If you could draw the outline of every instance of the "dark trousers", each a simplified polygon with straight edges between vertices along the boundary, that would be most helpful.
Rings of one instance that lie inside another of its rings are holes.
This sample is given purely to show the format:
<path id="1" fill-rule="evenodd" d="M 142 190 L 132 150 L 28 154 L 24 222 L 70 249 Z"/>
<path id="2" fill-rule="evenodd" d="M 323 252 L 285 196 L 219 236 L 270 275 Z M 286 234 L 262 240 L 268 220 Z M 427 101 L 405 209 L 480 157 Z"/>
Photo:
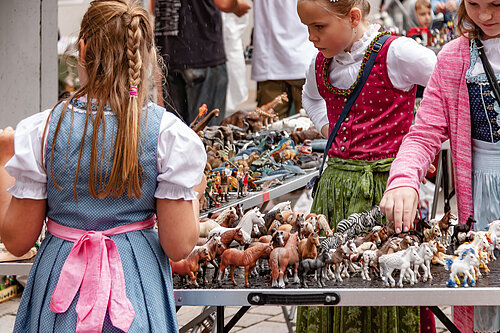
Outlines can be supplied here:
<path id="1" fill-rule="evenodd" d="M 169 71 L 167 78 L 167 83 L 164 87 L 164 97 L 168 104 L 175 108 L 182 118 L 188 125 L 195 119 L 198 114 L 198 109 L 202 104 L 206 104 L 208 108 L 208 112 L 216 108 L 220 109 L 219 117 L 213 118 L 208 125 L 218 125 L 225 118 L 226 98 L 228 79 L 226 64 L 222 64 L 217 66 L 202 68 Z"/>

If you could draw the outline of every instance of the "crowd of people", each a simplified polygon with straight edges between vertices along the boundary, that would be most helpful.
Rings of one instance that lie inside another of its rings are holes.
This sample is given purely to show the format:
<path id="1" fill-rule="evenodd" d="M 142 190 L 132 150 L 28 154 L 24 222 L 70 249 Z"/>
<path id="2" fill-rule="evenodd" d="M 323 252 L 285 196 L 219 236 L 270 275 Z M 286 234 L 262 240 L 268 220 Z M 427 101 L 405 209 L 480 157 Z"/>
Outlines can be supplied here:
<path id="1" fill-rule="evenodd" d="M 242 45 L 231 51 L 241 40 L 241 31 L 224 38 L 224 24 L 247 25 L 222 15 L 246 16 L 253 5 L 253 40 L 252 79 L 257 81 L 257 103 L 261 106 L 285 90 L 290 100 L 278 112 L 282 118 L 303 107 L 323 137 L 330 137 L 327 166 L 319 181 L 311 212 L 323 214 L 333 223 L 378 204 L 388 220 L 394 222 L 397 233 L 414 228 L 419 187 L 443 141 L 450 140 L 460 223 L 473 216 L 478 230 L 500 217 L 500 169 L 498 161 L 500 98 L 500 10 L 498 0 L 407 1 L 409 21 L 432 31 L 434 18 L 440 15 L 454 26 L 457 38 L 445 44 L 438 54 L 409 37 L 398 36 L 369 21 L 372 6 L 368 0 L 254 0 L 252 4 L 244 0 L 150 0 L 148 10 L 133 0 L 94 0 L 83 17 L 78 38 L 78 73 L 81 86 L 70 96 L 45 112 L 36 112 L 13 128 L 0 129 L 0 238 L 8 250 L 17 256 L 26 253 L 38 238 L 45 222 L 48 231 L 33 264 L 17 314 L 14 332 L 55 331 L 126 331 L 131 332 L 178 331 L 169 258 L 175 261 L 184 258 L 197 243 L 199 231 L 199 201 L 204 194 L 207 181 L 203 173 L 207 155 L 198 135 L 186 125 L 194 120 L 202 103 L 222 113 L 215 123 L 223 119 L 228 105 L 236 107 L 246 94 L 232 90 L 243 79 L 237 70 L 242 67 Z M 435 332 L 433 317 L 422 307 L 301 307 L 297 316 L 297 332 Z M 463 332 L 497 332 L 500 328 L 499 307 L 455 307 L 455 322 Z M 338 120 L 354 90 L 361 92 L 340 124 Z M 414 114 L 416 86 L 426 86 L 418 113 Z M 384 12 L 395 4 L 386 2 L 380 8 Z M 362 73 L 367 67 L 371 70 L 362 82 Z"/>

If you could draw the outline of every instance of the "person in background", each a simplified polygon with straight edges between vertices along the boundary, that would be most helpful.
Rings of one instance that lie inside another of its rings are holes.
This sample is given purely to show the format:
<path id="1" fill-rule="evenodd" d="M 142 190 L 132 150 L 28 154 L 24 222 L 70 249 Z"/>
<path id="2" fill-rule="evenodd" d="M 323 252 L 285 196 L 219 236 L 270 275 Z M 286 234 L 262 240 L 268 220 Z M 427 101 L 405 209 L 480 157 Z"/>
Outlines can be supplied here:
<path id="1" fill-rule="evenodd" d="M 196 243 L 199 232 L 199 200 L 205 189 L 204 169 L 206 157 L 203 145 L 197 135 L 180 120 L 149 100 L 152 76 L 157 70 L 153 27 L 147 11 L 137 2 L 125 0 L 92 1 L 82 20 L 78 41 L 78 72 L 81 85 L 72 96 L 49 110 L 37 113 L 21 121 L 14 132 L 9 128 L 0 132 L 0 213 L 0 236 L 8 251 L 18 256 L 28 251 L 38 238 L 45 222 L 48 230 L 33 264 L 17 313 L 14 332 L 178 332 L 178 327 L 169 258 L 176 261 L 188 255 Z M 5 172 L 16 180 L 6 193 L 6 188 L 12 180 Z"/>
<path id="2" fill-rule="evenodd" d="M 240 17 L 232 13 L 223 13 L 222 14 L 224 46 L 226 57 L 226 63 L 228 75 L 228 84 L 226 98 L 226 114 L 237 111 L 237 107 L 248 99 L 248 89 L 245 58 L 244 53 L 242 39 L 243 34 L 248 25 L 250 16 L 246 14 Z"/>
<path id="3" fill-rule="evenodd" d="M 474 226 L 475 231 L 487 229 L 488 224 L 500 216 L 500 140 L 498 115 L 500 114 L 500 94 L 495 93 L 487 77 L 483 62 L 479 55 L 477 37 L 484 45 L 484 51 L 492 69 L 492 82 L 500 80 L 500 8 L 497 0 L 463 0 L 459 5 L 457 15 L 458 28 L 461 36 L 445 45 L 438 55 L 438 62 L 427 87 L 414 124 L 405 138 L 395 160 L 392 165 L 386 191 L 380 203 L 381 209 L 390 221 L 394 221 L 396 228 L 407 230 L 413 227 L 412 223 L 416 212 L 419 185 L 436 154 L 440 151 L 442 142 L 449 139 L 452 153 L 459 223 L 465 223 L 471 215 L 478 222 Z M 453 318 L 461 332 L 497 332 L 500 328 L 500 307 L 483 307 L 455 307 Z"/>
<path id="4" fill-rule="evenodd" d="M 155 27 L 156 41 L 167 68 L 167 79 L 163 89 L 163 95 L 165 102 L 175 108 L 185 122 L 189 124 L 195 119 L 199 108 L 202 104 L 206 104 L 209 110 L 220 109 L 219 117 L 212 119 L 210 125 L 219 124 L 225 117 L 228 76 L 224 48 L 221 12 L 231 12 L 240 17 L 250 10 L 250 5 L 244 0 L 149 0 L 149 7 L 154 10 L 156 20 Z"/>
<path id="5" fill-rule="evenodd" d="M 295 0 L 254 0 L 253 8 L 254 16 L 253 45 L 251 79 L 257 81 L 257 106 L 261 106 L 270 102 L 277 96 L 286 91 L 289 101 L 277 106 L 274 110 L 280 118 L 290 116 L 293 105 L 296 114 L 302 107 L 302 87 L 305 82 L 305 74 L 310 61 L 315 53 L 314 47 L 308 39 L 307 30 L 300 22 L 297 12 Z"/>
<path id="6" fill-rule="evenodd" d="M 460 0 L 431 0 L 432 9 L 435 15 L 442 14 L 443 16 L 445 21 L 451 21 L 456 14 L 458 6 L 460 2 Z"/>
<path id="7" fill-rule="evenodd" d="M 428 0 L 416 0 L 414 4 L 413 9 L 410 13 L 413 19 L 415 19 L 419 27 L 423 27 L 430 28 L 433 16 L 432 11 L 431 2 Z"/>
<path id="8" fill-rule="evenodd" d="M 405 135 L 408 131 L 414 115 L 415 88 L 417 84 L 425 86 L 437 61 L 434 52 L 418 44 L 411 38 L 390 36 L 378 53 L 372 71 L 328 151 L 327 166 L 319 181 L 311 212 L 325 215 L 331 227 L 336 227 L 337 223 L 352 214 L 367 211 L 380 202 L 388 179 L 390 166 Z M 370 6 L 367 0 L 299 0 L 297 7 L 301 21 L 309 29 L 309 38 L 319 51 L 310 64 L 303 90 L 303 104 L 306 112 L 325 138 L 329 136 L 349 96 L 358 82 L 359 75 L 373 49 L 373 45 L 388 32 L 380 32 L 381 26 L 367 22 Z M 356 332 L 420 332 L 419 307 L 300 307 L 297 316 L 297 332 L 319 331 L 324 332 L 345 332 L 349 330 Z M 434 327 L 434 321 L 423 326 Z"/>

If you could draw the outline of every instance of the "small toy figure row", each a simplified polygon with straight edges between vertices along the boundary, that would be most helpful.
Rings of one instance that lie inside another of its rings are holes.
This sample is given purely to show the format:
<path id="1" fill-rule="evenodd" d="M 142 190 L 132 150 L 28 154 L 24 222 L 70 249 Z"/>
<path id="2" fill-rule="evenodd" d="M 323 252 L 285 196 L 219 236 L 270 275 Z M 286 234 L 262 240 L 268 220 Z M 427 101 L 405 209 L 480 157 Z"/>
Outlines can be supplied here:
<path id="1" fill-rule="evenodd" d="M 207 174 L 207 186 L 205 190 L 205 194 L 204 199 L 200 206 L 202 210 L 220 206 L 222 202 L 228 202 L 229 200 L 228 196 L 230 188 L 236 189 L 237 197 L 241 198 L 247 195 L 248 193 L 249 180 L 252 178 L 250 174 L 250 168 L 240 165 L 235 173 L 226 161 L 222 170 Z"/>

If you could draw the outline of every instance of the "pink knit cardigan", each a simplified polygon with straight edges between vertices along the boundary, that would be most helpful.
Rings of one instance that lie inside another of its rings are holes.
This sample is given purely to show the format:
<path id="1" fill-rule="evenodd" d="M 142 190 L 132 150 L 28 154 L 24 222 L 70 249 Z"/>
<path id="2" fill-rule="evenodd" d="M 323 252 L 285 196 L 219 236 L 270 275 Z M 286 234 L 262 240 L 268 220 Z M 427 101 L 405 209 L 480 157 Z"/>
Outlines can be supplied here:
<path id="1" fill-rule="evenodd" d="M 464 224 L 473 211 L 472 203 L 471 170 L 471 131 L 469 99 L 466 81 L 466 72 L 470 65 L 469 39 L 461 36 L 445 45 L 438 55 L 436 66 L 425 90 L 423 98 L 414 123 L 405 137 L 395 160 L 392 165 L 386 191 L 403 186 L 409 186 L 418 190 L 419 186 L 435 156 L 440 151 L 442 142 L 449 139 L 452 153 L 459 221 Z"/>

